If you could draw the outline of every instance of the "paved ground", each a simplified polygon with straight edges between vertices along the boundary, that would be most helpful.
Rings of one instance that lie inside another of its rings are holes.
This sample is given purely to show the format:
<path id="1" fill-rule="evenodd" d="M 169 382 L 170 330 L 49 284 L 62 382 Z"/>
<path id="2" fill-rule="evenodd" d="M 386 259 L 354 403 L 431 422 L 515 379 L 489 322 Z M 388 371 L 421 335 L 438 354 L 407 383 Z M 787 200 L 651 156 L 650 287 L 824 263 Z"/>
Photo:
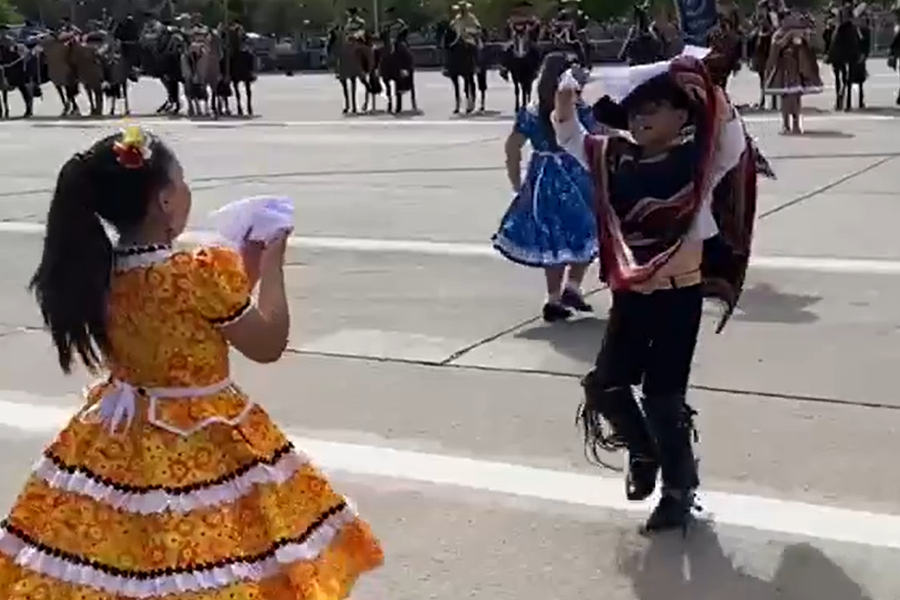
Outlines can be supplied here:
<path id="1" fill-rule="evenodd" d="M 747 118 L 781 178 L 763 184 L 756 259 L 740 313 L 722 336 L 713 335 L 711 310 L 697 358 L 692 399 L 700 411 L 705 498 L 716 522 L 689 536 L 643 540 L 634 530 L 647 508 L 623 506 L 615 473 L 594 471 L 583 460 L 573 419 L 579 393 L 577 382 L 597 348 L 608 299 L 602 292 L 593 296 L 599 316 L 550 327 L 536 319 L 542 298 L 540 274 L 499 261 L 485 245 L 508 201 L 501 145 L 510 125 L 511 92 L 496 79 L 488 103 L 498 113 L 470 119 L 451 119 L 448 84 L 434 73 L 419 76 L 419 102 L 425 114 L 407 119 L 373 116 L 341 119 L 337 83 L 321 75 L 262 79 L 257 90 L 257 120 L 214 123 L 154 120 L 151 125 L 170 140 L 185 161 L 195 189 L 194 227 L 202 227 L 208 210 L 242 196 L 275 191 L 295 197 L 298 209 L 289 276 L 294 318 L 291 355 L 270 368 L 236 364 L 240 380 L 332 471 L 384 538 L 388 565 L 359 588 L 358 599 L 623 600 L 898 600 L 900 591 L 900 480 L 896 475 L 900 406 L 892 371 L 900 336 L 900 242 L 896 236 L 900 123 L 892 109 L 899 79 L 873 62 L 867 112 L 828 114 L 829 95 L 811 99 L 804 137 L 780 137 L 777 115 L 759 112 Z M 37 259 L 48 195 L 60 162 L 116 123 L 57 122 L 57 104 L 47 102 L 38 121 L 0 123 L 0 278 L 0 399 L 1 497 L 9 503 L 62 409 L 74 408 L 82 379 L 57 375 L 48 343 L 24 287 Z M 161 90 L 142 83 L 134 104 L 140 113 L 160 102 Z M 741 101 L 755 101 L 755 81 L 745 72 L 732 89 Z"/>

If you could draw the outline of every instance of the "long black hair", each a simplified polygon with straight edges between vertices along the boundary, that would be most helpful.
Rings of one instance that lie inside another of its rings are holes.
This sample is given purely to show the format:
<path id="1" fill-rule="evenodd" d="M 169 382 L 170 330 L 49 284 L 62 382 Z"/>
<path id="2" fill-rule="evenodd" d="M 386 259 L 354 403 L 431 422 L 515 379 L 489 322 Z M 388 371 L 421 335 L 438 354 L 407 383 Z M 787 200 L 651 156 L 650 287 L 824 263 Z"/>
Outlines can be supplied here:
<path id="1" fill-rule="evenodd" d="M 561 76 L 570 68 L 577 63 L 577 58 L 569 53 L 559 52 L 551 52 L 544 57 L 537 83 L 537 111 L 539 120 L 553 149 L 558 148 L 556 137 L 551 121 L 551 115 L 554 109 L 556 93 Z"/>
<path id="2" fill-rule="evenodd" d="M 45 324 L 52 336 L 62 370 L 69 374 L 76 352 L 89 371 L 101 367 L 102 355 L 109 352 L 107 329 L 107 299 L 113 265 L 113 248 L 104 226 L 104 220 L 123 235 L 140 226 L 146 217 L 151 200 L 170 183 L 173 154 L 160 140 L 145 133 L 151 153 L 140 167 L 125 167 L 114 149 L 122 134 L 101 139 L 85 152 L 77 153 L 65 163 L 59 173 L 46 221 L 46 230 L 41 261 L 28 286 L 34 294 Z"/>

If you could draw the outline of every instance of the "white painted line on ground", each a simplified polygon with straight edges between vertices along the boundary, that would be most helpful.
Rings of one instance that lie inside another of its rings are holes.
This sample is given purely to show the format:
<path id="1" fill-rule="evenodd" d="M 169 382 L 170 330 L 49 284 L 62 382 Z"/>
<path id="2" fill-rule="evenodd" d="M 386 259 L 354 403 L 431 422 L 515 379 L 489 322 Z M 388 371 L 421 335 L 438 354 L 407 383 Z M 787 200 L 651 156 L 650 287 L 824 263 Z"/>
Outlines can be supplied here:
<path id="1" fill-rule="evenodd" d="M 505 463 L 395 449 L 389 447 L 354 444 L 291 436 L 291 441 L 311 455 L 319 466 L 327 471 L 461 487 L 475 490 L 624 512 L 647 512 L 648 503 L 634 504 L 624 500 L 622 483 L 618 478 L 559 471 Z M 701 493 L 704 506 L 716 523 L 778 533 L 888 548 L 900 548 L 900 515 L 867 512 L 757 496 L 710 491 Z M 0 425 L 31 434 L 52 435 L 64 426 L 75 410 L 58 405 L 65 399 L 39 397 L 19 391 L 0 391 L 2 397 L 29 398 L 40 403 L 0 401 Z"/>
<path id="2" fill-rule="evenodd" d="M 292 236 L 287 243 L 291 248 L 321 251 L 326 250 L 367 253 L 394 253 L 438 256 L 503 259 L 488 243 L 438 242 L 423 240 L 409 240 L 306 236 Z M 778 256 L 754 256 L 751 260 L 751 267 L 757 269 L 799 271 L 842 274 L 900 275 L 900 260 Z M 38 222 L 0 221 L 0 234 L 7 233 L 36 235 L 44 233 L 44 225 Z M 208 231 L 195 230 L 186 232 L 180 237 L 180 241 L 190 244 L 205 243 L 215 238 L 215 234 Z"/>
<path id="3" fill-rule="evenodd" d="M 272 128 L 286 127 L 303 128 L 339 127 L 351 129 L 355 127 L 380 128 L 411 127 L 512 127 L 511 114 L 508 118 L 480 117 L 442 120 L 368 118 L 364 116 L 329 120 L 287 120 L 283 121 L 263 119 L 242 121 L 238 120 L 206 121 L 176 120 L 167 120 L 151 117 L 133 119 L 144 122 L 148 129 L 187 128 L 228 131 L 237 129 Z M 113 129 L 121 127 L 121 122 L 114 120 L 99 121 L 83 120 L 46 120 L 31 122 L 21 120 L 3 124 L 4 128 L 15 126 L 39 128 Z M 892 121 L 900 122 L 900 116 L 865 114 L 820 114 L 803 116 L 804 122 L 813 123 L 817 122 Z M 743 116 L 747 123 L 781 123 L 781 117 L 777 115 L 759 115 L 752 114 Z"/>

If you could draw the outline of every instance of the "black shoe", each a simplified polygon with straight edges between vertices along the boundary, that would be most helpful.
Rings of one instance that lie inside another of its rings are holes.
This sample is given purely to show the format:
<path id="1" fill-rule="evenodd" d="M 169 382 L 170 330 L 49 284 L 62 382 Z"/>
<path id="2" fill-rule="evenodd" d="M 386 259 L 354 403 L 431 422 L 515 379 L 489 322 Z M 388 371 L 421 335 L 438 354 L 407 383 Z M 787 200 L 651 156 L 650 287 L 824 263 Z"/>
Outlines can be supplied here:
<path id="1" fill-rule="evenodd" d="M 543 306 L 542 314 L 544 321 L 550 323 L 569 319 L 573 313 L 567 308 L 561 304 L 549 302 Z"/>
<path id="2" fill-rule="evenodd" d="M 579 410 L 577 422 L 582 426 L 586 456 L 590 461 L 600 465 L 608 466 L 601 457 L 601 452 L 614 452 L 625 447 L 628 451 L 628 465 L 625 479 L 626 497 L 633 501 L 642 501 L 655 491 L 659 469 L 659 464 L 656 453 L 656 447 L 645 419 L 630 387 L 607 389 L 599 369 L 594 369 L 582 379 L 585 399 Z"/>
<path id="3" fill-rule="evenodd" d="M 655 457 L 651 457 L 629 454 L 628 468 L 625 479 L 626 492 L 626 496 L 629 501 L 643 501 L 652 495 L 656 488 L 659 471 L 659 464 Z"/>
<path id="4" fill-rule="evenodd" d="M 681 529 L 683 536 L 687 534 L 688 528 L 693 520 L 695 511 L 699 509 L 695 501 L 695 494 L 693 490 L 677 491 L 670 491 L 664 490 L 662 497 L 641 529 L 643 533 L 650 534 Z"/>
<path id="5" fill-rule="evenodd" d="M 580 312 L 593 312 L 593 307 L 585 301 L 582 295 L 574 290 L 566 287 L 561 296 L 561 303 L 565 306 Z"/>

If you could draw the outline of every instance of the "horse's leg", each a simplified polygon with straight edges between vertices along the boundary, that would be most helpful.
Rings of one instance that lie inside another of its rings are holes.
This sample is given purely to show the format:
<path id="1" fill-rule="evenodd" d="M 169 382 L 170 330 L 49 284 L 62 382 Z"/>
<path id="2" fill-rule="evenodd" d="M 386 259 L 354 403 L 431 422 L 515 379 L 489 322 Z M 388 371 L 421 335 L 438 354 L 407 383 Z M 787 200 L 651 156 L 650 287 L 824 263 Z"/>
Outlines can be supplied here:
<path id="1" fill-rule="evenodd" d="M 61 114 L 63 117 L 68 115 L 70 108 L 69 101 L 67 96 L 63 89 L 63 87 L 54 83 L 53 85 L 58 94 L 63 107 Z"/>
<path id="2" fill-rule="evenodd" d="M 240 86 L 239 82 L 233 80 L 231 83 L 232 89 L 234 94 L 236 109 L 238 116 L 243 116 L 243 105 L 240 90 Z M 226 98 L 226 104 L 229 100 Z"/>
<path id="3" fill-rule="evenodd" d="M 469 114 L 473 112 L 475 108 L 476 98 L 476 92 L 475 77 L 474 73 L 468 73 L 463 76 L 464 93 L 466 98 L 466 114 Z"/>
<path id="4" fill-rule="evenodd" d="M 131 113 L 130 109 L 129 92 L 129 81 L 126 77 L 122 84 L 121 90 L 124 107 L 124 114 L 128 117 Z"/>
<path id="5" fill-rule="evenodd" d="M 23 118 L 29 118 L 33 116 L 33 111 L 35 95 L 34 88 L 26 84 L 20 87 L 20 93 L 22 96 L 25 106 L 25 111 L 23 114 Z M 39 90 L 39 81 L 36 81 L 34 85 Z"/>
<path id="6" fill-rule="evenodd" d="M 414 113 L 418 113 L 418 108 L 416 94 L 415 80 L 415 76 L 414 71 L 410 71 L 410 96 L 411 108 Z"/>
<path id="7" fill-rule="evenodd" d="M 484 112 L 486 108 L 487 73 L 486 69 L 479 69 L 476 74 L 476 78 L 478 86 L 478 90 L 480 97 L 480 103 L 479 108 L 480 112 Z"/>
<path id="8" fill-rule="evenodd" d="M 350 107 L 350 102 L 348 86 L 347 80 L 341 77 L 340 82 L 342 89 L 344 99 L 344 103 L 343 114 L 348 114 Z"/>
<path id="9" fill-rule="evenodd" d="M 394 103 L 392 95 L 392 84 L 389 78 L 383 78 L 382 83 L 384 88 L 384 92 L 387 104 L 386 110 L 388 114 L 393 113 L 394 107 Z"/>
<path id="10" fill-rule="evenodd" d="M 840 75 L 839 69 L 836 64 L 832 64 L 832 69 L 834 78 L 835 94 L 834 111 L 840 110 L 841 106 Z"/>
<path id="11" fill-rule="evenodd" d="M 513 83 L 514 94 L 515 102 L 515 111 L 518 112 L 520 108 L 520 88 L 524 95 L 524 89 L 521 85 L 517 77 L 515 75 L 512 77 Z"/>
<path id="12" fill-rule="evenodd" d="M 396 83 L 394 85 L 396 114 L 403 114 L 403 102 L 402 104 L 403 96 L 403 92 L 400 91 Z"/>
<path id="13" fill-rule="evenodd" d="M 864 83 L 860 83 L 858 91 L 858 105 L 860 109 L 866 109 L 864 87 Z"/>
<path id="14" fill-rule="evenodd" d="M 254 112 L 252 102 L 252 81 L 248 80 L 244 82 L 244 89 L 246 98 L 247 114 L 249 116 L 253 116 Z"/>
<path id="15" fill-rule="evenodd" d="M 354 77 L 350 79 L 350 90 L 351 110 L 353 114 L 358 114 L 357 99 L 357 79 L 354 75 Z"/>
<path id="16" fill-rule="evenodd" d="M 4 83 L 1 89 L 0 87 L 0 119 L 9 119 L 9 111 L 8 92 Z"/>
<path id="17" fill-rule="evenodd" d="M 455 108 L 452 114 L 459 114 L 460 112 L 461 99 L 460 94 L 460 82 L 458 76 L 454 75 L 451 79 L 454 91 L 455 103 Z"/>

